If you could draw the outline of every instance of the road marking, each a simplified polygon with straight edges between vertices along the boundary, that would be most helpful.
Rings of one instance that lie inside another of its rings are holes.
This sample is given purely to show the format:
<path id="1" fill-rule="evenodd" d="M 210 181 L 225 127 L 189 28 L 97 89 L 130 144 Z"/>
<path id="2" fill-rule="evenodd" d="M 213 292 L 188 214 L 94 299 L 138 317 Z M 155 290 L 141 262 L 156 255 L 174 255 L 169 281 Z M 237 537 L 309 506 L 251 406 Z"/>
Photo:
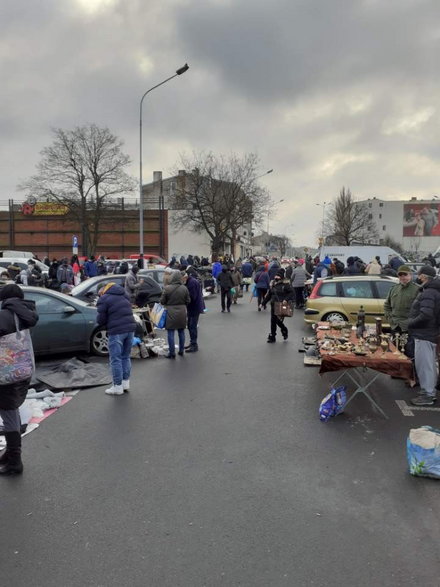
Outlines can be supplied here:
<path id="1" fill-rule="evenodd" d="M 414 416 L 414 411 L 435 411 L 440 412 L 440 408 L 431 407 L 415 406 L 410 406 L 403 400 L 395 400 L 403 415 L 406 416 Z"/>

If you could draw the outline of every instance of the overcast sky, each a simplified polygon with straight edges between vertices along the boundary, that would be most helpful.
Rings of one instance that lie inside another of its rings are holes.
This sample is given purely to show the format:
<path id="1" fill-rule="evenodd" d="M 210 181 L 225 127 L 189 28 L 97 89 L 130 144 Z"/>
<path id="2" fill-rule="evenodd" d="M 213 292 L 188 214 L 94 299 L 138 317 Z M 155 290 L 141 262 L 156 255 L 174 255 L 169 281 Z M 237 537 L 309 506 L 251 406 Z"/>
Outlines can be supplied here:
<path id="1" fill-rule="evenodd" d="M 151 93 L 144 102 L 144 179 L 147 183 L 155 169 L 166 173 L 175 166 L 181 152 L 204 150 L 227 154 L 257 152 L 261 161 L 261 173 L 273 167 L 274 172 L 261 180 L 275 200 L 284 199 L 270 225 L 271 232 L 287 233 L 296 244 L 315 244 L 323 209 L 314 204 L 332 201 L 343 185 L 350 188 L 357 199 L 376 196 L 385 199 L 440 196 L 440 127 L 439 122 L 440 84 L 440 0 L 2 0 L 0 7 L 0 60 L 2 87 L 0 95 L 0 200 L 23 197 L 16 185 L 34 172 L 41 149 L 51 143 L 51 127 L 69 129 L 89 122 L 108 127 L 125 142 L 125 151 L 133 159 L 132 174 L 138 178 L 139 158 L 139 102 L 142 94 L 188 61 L 191 70 Z"/>

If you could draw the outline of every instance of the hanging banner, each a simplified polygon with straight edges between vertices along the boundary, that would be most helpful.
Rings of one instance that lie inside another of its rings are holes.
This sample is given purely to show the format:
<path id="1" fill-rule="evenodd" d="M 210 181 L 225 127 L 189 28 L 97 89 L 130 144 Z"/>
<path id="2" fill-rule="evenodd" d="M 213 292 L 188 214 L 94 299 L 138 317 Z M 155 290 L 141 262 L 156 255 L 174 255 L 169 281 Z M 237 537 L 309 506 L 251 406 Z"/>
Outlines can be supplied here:
<path id="1" fill-rule="evenodd" d="M 33 215 L 64 215 L 68 213 L 68 206 L 59 203 L 53 202 L 37 202 L 34 207 Z"/>

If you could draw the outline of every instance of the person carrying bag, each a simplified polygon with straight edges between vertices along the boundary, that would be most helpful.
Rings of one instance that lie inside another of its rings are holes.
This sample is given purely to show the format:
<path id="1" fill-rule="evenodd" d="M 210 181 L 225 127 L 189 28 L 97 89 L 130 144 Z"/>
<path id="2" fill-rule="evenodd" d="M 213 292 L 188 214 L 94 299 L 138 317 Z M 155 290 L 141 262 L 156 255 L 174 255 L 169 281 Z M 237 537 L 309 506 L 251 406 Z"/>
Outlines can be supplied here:
<path id="1" fill-rule="evenodd" d="M 23 466 L 21 458 L 21 426 L 19 408 L 25 400 L 27 392 L 34 369 L 34 357 L 31 338 L 28 329 L 38 323 L 38 316 L 33 301 L 24 300 L 23 290 L 17 284 L 9 284 L 2 288 L 0 292 L 1 307 L 0 312 L 0 415 L 4 425 L 6 444 L 6 450 L 0 457 L 0 475 L 17 475 L 23 473 Z"/>
<path id="2" fill-rule="evenodd" d="M 276 342 L 277 326 L 281 331 L 284 340 L 288 339 L 288 330 L 284 323 L 284 318 L 293 316 L 293 301 L 295 297 L 295 293 L 288 279 L 285 279 L 285 271 L 281 268 L 276 273 L 263 302 L 266 304 L 270 301 L 271 305 L 271 330 L 267 340 L 268 344 Z"/>

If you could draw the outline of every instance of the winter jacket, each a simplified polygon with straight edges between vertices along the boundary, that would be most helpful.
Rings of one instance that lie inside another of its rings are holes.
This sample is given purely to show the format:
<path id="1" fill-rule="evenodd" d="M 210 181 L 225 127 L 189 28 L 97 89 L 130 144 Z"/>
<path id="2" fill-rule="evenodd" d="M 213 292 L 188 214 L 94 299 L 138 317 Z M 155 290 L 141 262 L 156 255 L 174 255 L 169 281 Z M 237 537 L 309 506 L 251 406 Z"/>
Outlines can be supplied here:
<path id="1" fill-rule="evenodd" d="M 66 283 L 69 285 L 73 285 L 74 279 L 74 275 L 73 270 L 71 266 L 66 264 L 62 264 L 57 270 L 57 280 L 60 284 L 62 283 Z"/>
<path id="2" fill-rule="evenodd" d="M 322 262 L 320 262 L 315 268 L 313 274 L 313 283 L 316 283 L 319 279 L 327 277 L 329 273 L 329 268 Z"/>
<path id="3" fill-rule="evenodd" d="M 362 271 L 360 265 L 356 262 L 348 263 L 348 259 L 347 261 L 347 265 L 343 272 L 343 275 L 358 275 L 362 274 Z"/>
<path id="4" fill-rule="evenodd" d="M 242 276 L 245 277 L 252 277 L 253 273 L 253 268 L 252 264 L 248 261 L 244 263 L 243 263 L 241 267 Z"/>
<path id="5" fill-rule="evenodd" d="M 280 266 L 278 262 L 273 262 L 270 266 L 268 272 L 270 282 L 275 276 L 277 272 L 280 268 Z"/>
<path id="6" fill-rule="evenodd" d="M 254 280 L 257 289 L 263 289 L 268 290 L 270 285 L 270 281 L 268 272 L 263 270 L 261 270 L 256 273 Z"/>
<path id="7" fill-rule="evenodd" d="M 233 271 L 235 272 L 231 272 L 231 274 L 232 280 L 234 285 L 232 286 L 236 288 L 241 286 L 242 278 L 240 271 Z"/>
<path id="8" fill-rule="evenodd" d="M 410 312 L 408 324 L 408 331 L 415 339 L 426 340 L 436 344 L 440 332 L 440 279 L 432 279 L 423 285 L 413 303 Z"/>
<path id="9" fill-rule="evenodd" d="M 222 264 L 218 261 L 216 261 L 212 266 L 212 275 L 216 280 L 217 278 L 217 276 L 221 273 L 222 269 Z"/>
<path id="10" fill-rule="evenodd" d="M 205 304 L 203 299 L 202 288 L 200 282 L 193 276 L 189 275 L 186 284 L 190 297 L 190 301 L 187 306 L 187 312 L 188 316 L 195 316 L 203 313 L 205 308 Z"/>
<path id="11" fill-rule="evenodd" d="M 277 279 L 273 281 L 266 295 L 264 300 L 266 304 L 270 301 L 272 309 L 273 310 L 275 302 L 289 301 L 293 301 L 295 297 L 294 289 L 292 287 L 288 279 L 280 280 Z"/>
<path id="12" fill-rule="evenodd" d="M 375 258 L 367 267 L 365 272 L 369 275 L 380 275 L 382 267 L 381 266 L 377 261 Z"/>
<path id="13" fill-rule="evenodd" d="M 234 288 L 234 283 L 232 277 L 231 272 L 225 268 L 223 270 L 223 267 L 221 273 L 217 276 L 217 280 L 222 290 L 230 290 L 233 286 Z"/>
<path id="14" fill-rule="evenodd" d="M 176 271 L 172 274 L 170 284 L 165 287 L 162 293 L 161 302 L 167 309 L 167 314 L 165 327 L 167 330 L 182 329 L 186 328 L 187 318 L 187 305 L 191 301 L 189 291 L 182 283 L 182 278 L 181 273 Z"/>
<path id="15" fill-rule="evenodd" d="M 23 300 L 19 298 L 8 298 L 2 302 L 0 313 L 0 337 L 15 332 L 16 328 L 14 317 L 14 312 L 17 316 L 19 321 L 19 328 L 21 330 L 33 327 L 38 321 L 38 316 L 35 307 L 35 302 L 28 300 Z M 13 410 L 18 408 L 25 401 L 30 379 L 21 382 L 0 386 L 0 409 L 7 410 Z"/>
<path id="16" fill-rule="evenodd" d="M 399 283 L 393 286 L 390 290 L 384 304 L 384 308 L 385 318 L 393 330 L 399 326 L 403 333 L 408 331 L 408 321 L 412 304 L 419 292 L 419 288 L 414 282 L 410 282 L 407 284 L 403 285 Z"/>
<path id="17" fill-rule="evenodd" d="M 109 335 L 122 334 L 135 331 L 136 325 L 133 315 L 132 307 L 124 288 L 117 284 L 107 284 L 111 287 L 106 286 L 104 294 L 99 297 L 97 304 L 97 323 L 100 327 L 104 327 Z"/>
<path id="18" fill-rule="evenodd" d="M 131 270 L 126 274 L 125 283 L 125 291 L 131 303 L 134 303 L 136 295 L 140 285 L 137 278 L 136 274 Z"/>
<path id="19" fill-rule="evenodd" d="M 305 270 L 301 265 L 299 265 L 293 269 L 292 274 L 291 283 L 294 288 L 299 287 L 303 287 L 305 286 L 305 282 L 307 279 L 308 274 Z"/>
<path id="20" fill-rule="evenodd" d="M 84 263 L 84 272 L 87 277 L 93 277 L 97 275 L 97 265 L 95 261 L 94 261 L 89 260 Z"/>

